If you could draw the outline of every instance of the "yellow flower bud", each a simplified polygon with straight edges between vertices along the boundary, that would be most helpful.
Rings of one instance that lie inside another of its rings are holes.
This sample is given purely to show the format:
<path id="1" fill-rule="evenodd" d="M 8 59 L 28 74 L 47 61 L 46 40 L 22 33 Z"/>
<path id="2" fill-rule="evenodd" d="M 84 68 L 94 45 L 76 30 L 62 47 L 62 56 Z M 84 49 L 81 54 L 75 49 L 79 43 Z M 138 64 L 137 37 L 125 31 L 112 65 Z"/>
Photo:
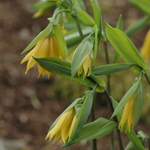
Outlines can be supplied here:
<path id="1" fill-rule="evenodd" d="M 84 79 L 85 77 L 90 75 L 91 73 L 91 71 L 92 59 L 90 55 L 89 54 L 85 60 L 84 60 L 82 64 L 78 70 L 78 75 L 83 74 Z"/>
<path id="2" fill-rule="evenodd" d="M 143 45 L 140 51 L 141 51 L 141 54 L 144 59 L 148 62 L 148 61 L 150 57 L 150 30 L 149 30 L 146 35 L 144 41 Z"/>
<path id="3" fill-rule="evenodd" d="M 121 120 L 119 124 L 119 129 L 121 129 L 122 130 L 125 124 L 126 128 L 126 132 L 130 132 L 130 129 L 133 124 L 134 120 L 133 115 L 133 99 L 134 101 L 133 97 L 134 96 L 132 96 L 127 103 L 124 108 Z"/>
<path id="4" fill-rule="evenodd" d="M 61 142 L 65 143 L 67 139 L 70 139 L 73 133 L 77 118 L 77 116 L 75 114 L 75 110 L 76 109 L 72 108 L 62 114 L 54 126 L 48 133 L 46 137 L 47 140 L 49 137 L 49 140 L 54 139 L 53 142 L 53 144 L 56 140 L 60 139 L 60 143 Z"/>

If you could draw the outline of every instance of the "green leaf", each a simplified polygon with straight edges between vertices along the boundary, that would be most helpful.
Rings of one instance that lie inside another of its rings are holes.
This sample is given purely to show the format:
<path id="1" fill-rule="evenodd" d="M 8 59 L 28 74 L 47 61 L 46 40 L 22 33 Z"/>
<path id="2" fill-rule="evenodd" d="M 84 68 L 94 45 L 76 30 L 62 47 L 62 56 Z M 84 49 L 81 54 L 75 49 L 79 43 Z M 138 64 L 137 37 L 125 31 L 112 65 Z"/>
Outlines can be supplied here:
<path id="1" fill-rule="evenodd" d="M 122 15 L 120 15 L 116 26 L 117 29 L 123 30 L 123 24 Z M 117 51 L 115 51 L 115 56 L 113 62 L 114 63 L 116 63 L 119 57 L 119 55 Z"/>
<path id="2" fill-rule="evenodd" d="M 91 78 L 85 78 L 83 81 L 83 78 L 74 76 L 76 77 L 71 78 L 71 69 L 70 65 L 71 66 L 70 62 L 67 61 L 63 59 L 56 57 L 45 58 L 41 58 L 33 57 L 38 64 L 43 68 L 48 71 L 59 75 L 71 80 L 78 82 L 81 84 L 85 85 L 92 88 L 94 87 L 96 83 L 95 80 L 89 79 Z M 98 85 L 96 89 L 97 92 L 103 92 L 105 90 L 105 86 L 101 85 L 98 84 Z"/>
<path id="3" fill-rule="evenodd" d="M 53 26 L 50 22 L 47 27 L 36 36 L 34 40 L 33 38 L 33 41 L 23 50 L 22 54 L 28 51 L 33 47 L 41 40 L 45 37 L 47 37 L 52 31 Z"/>
<path id="4" fill-rule="evenodd" d="M 113 131 L 113 129 L 117 127 L 117 123 L 106 119 L 104 118 L 100 118 L 98 119 L 93 122 L 86 124 L 76 137 L 71 141 L 68 142 L 63 145 L 63 147 L 65 147 L 72 144 L 76 143 L 83 140 L 90 140 L 100 138 L 105 136 L 109 134 Z"/>
<path id="5" fill-rule="evenodd" d="M 123 24 L 122 15 L 120 15 L 116 26 L 117 29 L 123 30 Z"/>
<path id="6" fill-rule="evenodd" d="M 112 118 L 118 114 L 123 108 L 128 101 L 133 95 L 137 89 L 140 83 L 141 78 L 140 78 L 136 81 L 135 82 L 133 85 L 124 96 L 121 100 L 113 113 L 111 117 Z"/>
<path id="7" fill-rule="evenodd" d="M 134 65 L 130 64 L 121 64 L 115 63 L 117 64 L 110 64 L 97 67 L 96 67 L 92 69 L 92 73 L 95 75 L 107 75 L 118 72 L 126 70 L 132 67 Z"/>
<path id="8" fill-rule="evenodd" d="M 135 23 L 127 28 L 125 31 L 125 33 L 128 35 L 126 36 L 130 36 L 129 37 L 133 35 L 139 31 L 147 25 L 149 24 L 150 20 L 150 16 L 146 16 L 140 19 Z"/>
<path id="9" fill-rule="evenodd" d="M 94 43 L 93 54 L 92 67 L 93 67 L 95 62 L 98 50 L 99 43 L 98 42 L 98 28 L 96 24 L 94 27 L 93 25 L 94 39 Z"/>
<path id="10" fill-rule="evenodd" d="M 81 40 L 80 34 L 79 33 L 77 29 L 73 29 L 75 30 L 72 30 L 66 33 L 64 36 L 66 42 L 68 47 L 72 46 L 80 42 Z M 86 27 L 82 28 L 83 35 L 85 36 L 89 35 L 92 31 L 92 29 L 93 28 L 89 27 L 84 28 Z"/>
<path id="11" fill-rule="evenodd" d="M 117 108 L 118 104 L 118 103 L 112 96 L 111 98 L 114 110 Z M 123 109 L 116 115 L 118 120 L 120 121 L 122 116 L 123 110 Z"/>
<path id="12" fill-rule="evenodd" d="M 134 98 L 133 105 L 134 103 L 133 108 L 133 115 L 134 121 L 133 126 L 135 126 L 139 120 L 139 119 L 141 115 L 143 103 L 143 94 L 141 85 L 140 83 L 137 89 L 137 90 L 134 95 Z"/>
<path id="13" fill-rule="evenodd" d="M 149 15 L 150 15 L 150 1 L 146 0 L 129 0 L 132 4 L 142 11 Z"/>
<path id="14" fill-rule="evenodd" d="M 80 8 L 78 8 L 78 16 L 82 23 L 86 25 L 93 26 L 95 23 L 92 17 L 85 11 Z"/>
<path id="15" fill-rule="evenodd" d="M 31 9 L 37 10 L 42 9 L 47 10 L 55 6 L 56 6 L 57 3 L 56 2 L 52 2 L 43 1 L 35 3 L 28 8 Z"/>
<path id="16" fill-rule="evenodd" d="M 140 68 L 136 67 L 133 68 L 136 73 L 141 73 L 141 69 L 144 70 L 146 70 L 147 66 L 145 62 L 134 45 L 124 32 L 118 29 L 114 28 L 113 28 L 108 24 L 106 22 L 106 34 L 108 39 L 113 46 L 119 54 L 125 61 L 125 62 L 133 64 L 137 64 Z"/>
<path id="17" fill-rule="evenodd" d="M 102 27 L 102 20 L 101 11 L 97 0 L 90 0 L 92 7 L 94 16 L 95 22 L 96 23 L 99 30 L 99 34 L 101 37 Z"/>
<path id="18" fill-rule="evenodd" d="M 77 134 L 80 132 L 84 125 L 87 120 L 87 118 L 88 118 L 91 111 L 92 105 L 93 105 L 93 101 L 94 91 L 93 90 L 91 91 L 92 90 L 86 92 L 86 97 L 85 95 L 84 101 L 82 105 L 81 109 L 79 113 L 77 121 L 75 126 L 74 129 L 73 136 L 72 134 L 71 140 L 75 139 Z"/>
<path id="19" fill-rule="evenodd" d="M 71 64 L 71 76 L 74 77 L 80 67 L 89 54 L 93 51 L 93 46 L 94 40 L 92 36 L 91 35 L 91 34 L 85 38 L 79 45 L 76 49 L 72 57 Z"/>
<path id="20" fill-rule="evenodd" d="M 135 135 L 135 131 L 131 130 L 133 131 L 129 132 L 126 133 L 128 137 L 135 145 L 138 150 L 146 150 L 143 146 L 141 142 L 138 138 L 136 134 Z"/>
<path id="21" fill-rule="evenodd" d="M 60 49 L 61 48 L 63 56 L 65 59 L 67 56 L 67 47 L 64 37 L 62 30 L 60 26 L 59 24 L 58 26 L 57 22 L 54 26 L 53 24 L 53 29 L 54 33 L 56 36 L 57 40 L 59 44 Z"/>

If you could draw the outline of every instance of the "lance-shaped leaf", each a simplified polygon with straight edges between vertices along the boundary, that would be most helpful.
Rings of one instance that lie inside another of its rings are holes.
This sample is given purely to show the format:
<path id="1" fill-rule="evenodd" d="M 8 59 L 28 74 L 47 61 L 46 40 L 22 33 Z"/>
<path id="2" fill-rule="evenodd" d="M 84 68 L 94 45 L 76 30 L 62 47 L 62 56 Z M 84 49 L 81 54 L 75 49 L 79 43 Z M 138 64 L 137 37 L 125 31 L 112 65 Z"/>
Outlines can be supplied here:
<path id="1" fill-rule="evenodd" d="M 129 0 L 131 3 L 144 12 L 149 15 L 150 15 L 150 1 L 148 0 Z"/>
<path id="2" fill-rule="evenodd" d="M 86 92 L 86 96 L 85 97 L 81 108 L 79 113 L 77 117 L 78 118 L 75 125 L 74 130 L 72 135 L 71 140 L 77 137 L 75 136 L 80 132 L 84 125 L 87 120 L 87 118 L 88 118 L 91 111 L 91 110 L 93 103 L 94 90 L 91 90 Z"/>
<path id="3" fill-rule="evenodd" d="M 33 38 L 33 41 L 23 50 L 22 54 L 28 51 L 33 47 L 41 40 L 45 37 L 46 37 L 52 32 L 53 24 L 51 23 L 49 23 L 47 27 L 36 36 L 34 40 Z"/>
<path id="4" fill-rule="evenodd" d="M 69 45 L 69 47 L 74 45 L 80 42 L 81 40 L 80 34 L 79 33 L 77 29 L 73 29 L 75 30 L 68 31 L 64 36 L 65 40 L 67 44 L 68 47 Z M 84 28 L 86 27 L 82 28 L 83 35 L 85 36 L 89 35 L 92 31 L 92 29 L 93 28 L 89 27 Z"/>
<path id="5" fill-rule="evenodd" d="M 134 103 L 133 108 L 133 115 L 134 121 L 133 126 L 135 126 L 139 120 L 139 119 L 141 115 L 143 103 L 143 94 L 141 85 L 140 83 L 137 89 L 137 90 L 134 95 L 134 98 L 133 105 Z"/>
<path id="6" fill-rule="evenodd" d="M 95 23 L 92 17 L 85 11 L 80 8 L 78 8 L 78 16 L 82 23 L 86 25 L 93 26 Z"/>
<path id="7" fill-rule="evenodd" d="M 121 64 L 115 63 L 117 64 L 110 64 L 97 67 L 96 67 L 92 69 L 92 73 L 95 75 L 107 75 L 118 72 L 126 70 L 132 67 L 134 65 L 130 64 Z"/>
<path id="8" fill-rule="evenodd" d="M 128 101 L 133 95 L 137 89 L 140 83 L 141 78 L 139 77 L 140 78 L 136 81 L 135 82 L 133 85 L 124 96 L 121 100 L 120 103 L 119 103 L 111 117 L 112 118 L 120 112 Z"/>
<path id="9" fill-rule="evenodd" d="M 122 15 L 120 15 L 116 26 L 117 29 L 123 30 L 123 24 Z M 115 51 L 115 56 L 113 62 L 114 63 L 116 63 L 119 57 L 119 55 L 117 51 Z"/>
<path id="10" fill-rule="evenodd" d="M 96 24 L 93 28 L 94 36 L 94 43 L 93 54 L 93 58 L 92 65 L 93 67 L 96 59 L 96 58 L 98 50 L 99 43 L 98 42 L 98 28 Z"/>
<path id="11" fill-rule="evenodd" d="M 118 104 L 118 103 L 112 96 L 111 99 L 114 110 L 117 108 Z M 121 120 L 121 116 L 122 116 L 123 109 L 116 115 L 118 120 L 120 121 Z"/>
<path id="12" fill-rule="evenodd" d="M 63 59 L 56 57 L 45 58 L 41 58 L 33 57 L 39 65 L 45 69 L 46 70 L 53 73 L 57 74 L 66 78 L 80 83 L 89 87 L 93 88 L 97 82 L 94 82 L 96 81 L 89 78 L 85 78 L 83 82 L 83 78 L 74 76 L 76 77 L 71 78 L 71 66 L 70 62 L 67 61 Z M 95 91 L 102 92 L 106 89 L 105 88 L 104 84 L 100 85 L 99 82 L 97 87 Z"/>
<path id="13" fill-rule="evenodd" d="M 76 49 L 72 57 L 71 64 L 71 76 L 74 77 L 78 70 L 81 66 L 84 61 L 93 50 L 94 40 L 92 36 L 91 35 L 91 34 L 85 38 L 79 45 Z"/>
<path id="14" fill-rule="evenodd" d="M 59 26 L 56 22 L 53 26 L 53 30 L 58 42 L 61 49 L 62 53 L 65 59 L 67 56 L 67 47 L 64 37 L 62 30 L 60 26 L 60 24 Z"/>
<path id="15" fill-rule="evenodd" d="M 56 1 L 50 2 L 45 1 L 42 1 L 38 2 L 30 6 L 29 9 L 39 10 L 33 15 L 33 18 L 35 18 L 39 17 L 48 11 L 52 8 L 56 6 L 57 4 L 57 2 Z"/>
<path id="16" fill-rule="evenodd" d="M 141 142 L 138 138 L 137 135 L 136 135 L 134 130 L 130 131 L 132 132 L 128 132 L 126 133 L 128 137 L 134 144 L 138 150 L 146 150 L 143 146 Z"/>
<path id="17" fill-rule="evenodd" d="M 124 32 L 118 29 L 114 28 L 113 28 L 108 24 L 106 22 L 106 34 L 108 39 L 113 46 L 119 54 L 127 63 L 136 64 L 141 68 L 135 67 L 133 68 L 136 73 L 141 73 L 141 69 L 144 70 L 146 70 L 147 66 L 145 62 L 134 45 Z"/>
<path id="18" fill-rule="evenodd" d="M 90 0 L 92 7 L 95 21 L 96 25 L 97 24 L 99 30 L 99 34 L 101 37 L 102 27 L 102 20 L 101 11 L 97 0 Z M 100 40 L 100 37 L 99 38 Z"/>
<path id="19" fill-rule="evenodd" d="M 80 141 L 85 140 L 90 140 L 100 138 L 105 136 L 109 134 L 113 131 L 113 129 L 117 127 L 117 123 L 106 119 L 104 118 L 100 118 L 98 119 L 93 122 L 86 124 L 79 133 L 80 134 L 77 134 L 75 138 L 68 142 L 63 145 L 63 147 L 65 147 L 69 145 L 71 145 Z"/>
<path id="20" fill-rule="evenodd" d="M 139 31 L 147 25 L 148 25 L 148 24 L 150 21 L 150 16 L 146 16 L 140 19 L 132 25 L 128 27 L 125 31 L 125 33 L 128 35 L 126 36 L 130 36 L 129 37 L 133 35 Z"/>

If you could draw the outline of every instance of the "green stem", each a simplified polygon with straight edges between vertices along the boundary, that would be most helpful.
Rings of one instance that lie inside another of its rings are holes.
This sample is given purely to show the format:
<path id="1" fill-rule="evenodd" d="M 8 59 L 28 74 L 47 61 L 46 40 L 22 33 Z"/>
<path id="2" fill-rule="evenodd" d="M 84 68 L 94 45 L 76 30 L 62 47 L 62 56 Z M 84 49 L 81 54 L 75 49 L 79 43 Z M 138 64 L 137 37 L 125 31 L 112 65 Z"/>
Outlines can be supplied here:
<path id="1" fill-rule="evenodd" d="M 107 99 L 111 109 L 111 110 L 113 114 L 114 110 L 111 99 L 107 90 L 106 89 L 104 93 Z M 116 129 L 117 131 L 118 138 L 120 150 L 124 150 L 121 136 L 120 131 L 121 130 Z M 117 118 L 115 115 L 114 120 L 115 122 L 119 123 Z"/>
<path id="2" fill-rule="evenodd" d="M 109 64 L 109 58 L 107 46 L 107 41 L 104 41 L 104 46 L 106 61 L 106 63 Z M 111 135 L 111 149 L 114 150 L 115 149 L 114 144 L 114 132 L 112 132 Z M 109 94 L 110 92 L 110 77 L 112 76 L 108 75 L 107 76 L 107 87 Z"/>
<path id="3" fill-rule="evenodd" d="M 61 12 L 66 12 L 71 13 L 71 11 L 66 9 L 63 9 L 59 11 L 54 15 L 55 20 L 57 18 L 58 14 L 63 13 Z"/>
<path id="4" fill-rule="evenodd" d="M 150 85 L 150 81 L 148 76 L 145 72 L 145 77 L 149 85 Z"/>
<path id="5" fill-rule="evenodd" d="M 80 36 L 83 41 L 84 37 L 80 24 L 78 17 L 75 16 L 75 18 L 77 26 Z"/>
<path id="6" fill-rule="evenodd" d="M 72 8 L 72 4 L 67 0 L 64 0 L 69 4 L 70 8 Z"/>
<path id="7" fill-rule="evenodd" d="M 104 41 L 104 47 L 106 59 L 106 64 L 109 64 L 109 59 L 107 45 L 107 41 Z M 110 92 L 110 75 L 107 75 L 107 87 L 109 94 Z"/>
<path id="8" fill-rule="evenodd" d="M 94 139 L 90 141 L 91 149 L 92 150 L 97 150 L 97 141 L 98 140 Z M 91 114 L 91 122 L 95 121 L 95 117 L 94 108 L 94 102 L 92 107 Z"/>

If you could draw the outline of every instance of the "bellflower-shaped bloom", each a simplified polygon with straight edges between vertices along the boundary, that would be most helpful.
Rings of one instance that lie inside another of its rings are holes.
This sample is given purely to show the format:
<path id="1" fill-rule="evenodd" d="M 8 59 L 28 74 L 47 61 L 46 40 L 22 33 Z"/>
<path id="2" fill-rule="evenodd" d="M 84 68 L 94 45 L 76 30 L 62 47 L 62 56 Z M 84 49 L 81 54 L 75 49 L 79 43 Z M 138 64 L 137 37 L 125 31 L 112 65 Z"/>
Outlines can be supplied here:
<path id="1" fill-rule="evenodd" d="M 91 73 L 92 59 L 90 55 L 89 54 L 85 60 L 84 60 L 82 64 L 78 70 L 78 75 L 84 74 L 83 75 L 84 79 L 85 77 L 90 75 Z"/>
<path id="2" fill-rule="evenodd" d="M 26 71 L 25 73 L 27 73 L 30 69 L 31 68 L 35 65 L 36 61 L 32 58 L 32 56 L 39 57 L 54 57 L 54 56 L 62 58 L 62 53 L 59 45 L 55 35 L 53 34 L 48 35 L 50 36 L 45 37 L 37 43 L 35 47 L 29 52 L 21 62 L 21 64 L 27 61 L 28 61 Z M 39 77 L 40 75 L 44 75 L 46 74 L 50 79 L 50 72 L 49 72 L 45 70 L 40 66 L 38 65 Z"/>
<path id="3" fill-rule="evenodd" d="M 52 18 L 48 20 L 50 21 L 50 22 L 46 28 L 38 34 L 32 42 L 26 47 L 22 53 L 29 51 L 31 49 L 32 49 L 25 57 L 21 62 L 21 64 L 27 61 L 28 61 L 27 65 L 26 74 L 36 63 L 37 62 L 33 59 L 33 55 L 35 57 L 55 57 L 66 58 L 67 54 L 67 50 L 66 43 L 64 39 L 64 37 L 61 26 Z M 39 77 L 40 75 L 44 75 L 46 74 L 50 79 L 50 72 L 47 71 L 43 69 L 43 68 L 38 65 Z"/>
<path id="4" fill-rule="evenodd" d="M 121 120 L 119 125 L 119 129 L 123 129 L 124 125 L 126 126 L 126 132 L 129 131 L 130 133 L 130 129 L 133 124 L 134 120 L 133 115 L 133 100 L 134 102 L 133 96 L 132 96 L 127 103 L 124 108 Z"/>
<path id="5" fill-rule="evenodd" d="M 144 41 L 143 45 L 140 51 L 141 51 L 141 54 L 144 59 L 148 62 L 148 61 L 150 57 L 150 30 L 149 30 L 146 35 Z"/>
<path id="6" fill-rule="evenodd" d="M 49 138 L 50 140 L 54 138 L 53 143 L 57 140 L 60 139 L 60 143 L 61 142 L 65 143 L 67 139 L 70 139 L 73 133 L 74 127 L 76 123 L 77 119 L 76 114 L 75 116 L 75 111 L 74 107 L 64 112 L 60 117 L 52 129 L 51 128 L 46 137 L 47 140 Z"/>

